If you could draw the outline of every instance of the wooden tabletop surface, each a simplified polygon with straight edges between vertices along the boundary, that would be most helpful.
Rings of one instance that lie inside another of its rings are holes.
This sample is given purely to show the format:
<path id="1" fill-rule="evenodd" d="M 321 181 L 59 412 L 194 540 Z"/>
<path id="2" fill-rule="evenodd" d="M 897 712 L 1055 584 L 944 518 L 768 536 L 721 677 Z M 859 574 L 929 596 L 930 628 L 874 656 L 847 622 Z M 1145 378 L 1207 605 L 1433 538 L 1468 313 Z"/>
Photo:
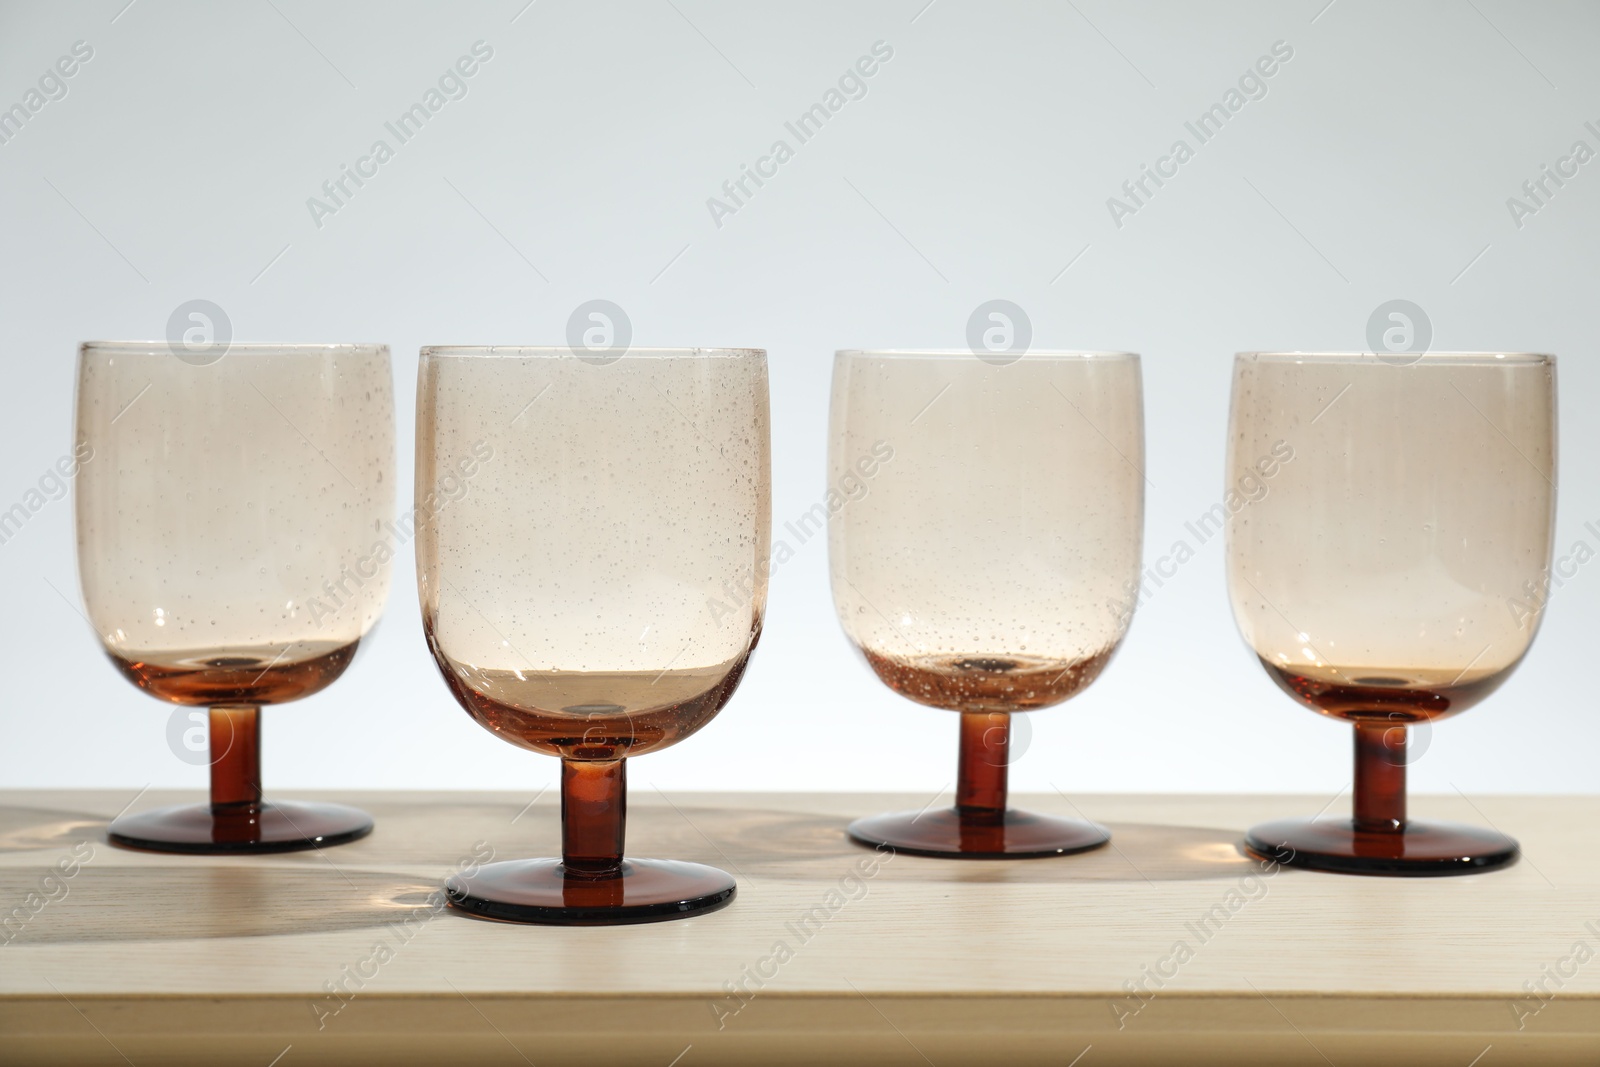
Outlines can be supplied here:
<path id="1" fill-rule="evenodd" d="M 877 856 L 846 841 L 842 828 L 853 815 L 926 805 L 927 795 L 673 794 L 638 789 L 630 799 L 629 853 L 713 863 L 737 876 L 739 894 L 726 910 L 686 920 L 626 927 L 560 928 L 487 923 L 436 907 L 443 875 L 472 858 L 547 855 L 559 850 L 558 798 L 494 793 L 316 794 L 366 807 L 378 821 L 368 839 L 332 850 L 254 858 L 177 857 L 119 850 L 106 843 L 106 824 L 133 792 L 0 792 L 0 900 L 9 911 L 0 942 L 0 1063 L 232 1063 L 284 1067 L 332 1063 L 621 1064 L 686 1067 L 717 1063 L 1036 1064 L 1471 1064 L 1600 1063 L 1600 797 L 1413 797 L 1412 814 L 1492 825 L 1522 840 L 1523 860 L 1502 872 L 1457 878 L 1381 879 L 1259 868 L 1238 852 L 1240 833 L 1257 820 L 1316 812 L 1329 798 L 1250 796 L 1017 796 L 1018 806 L 1097 819 L 1115 832 L 1112 846 L 1076 857 L 994 862 Z M 199 797 L 144 792 L 132 810 Z"/>

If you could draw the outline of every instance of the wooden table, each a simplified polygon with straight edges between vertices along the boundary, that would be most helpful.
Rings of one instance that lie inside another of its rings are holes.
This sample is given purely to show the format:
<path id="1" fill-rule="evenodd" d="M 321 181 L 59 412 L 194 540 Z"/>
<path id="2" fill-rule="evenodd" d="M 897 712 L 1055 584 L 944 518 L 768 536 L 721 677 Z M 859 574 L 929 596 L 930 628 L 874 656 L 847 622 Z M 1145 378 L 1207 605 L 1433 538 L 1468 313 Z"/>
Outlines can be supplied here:
<path id="1" fill-rule="evenodd" d="M 557 850 L 557 798 L 506 794 L 323 794 L 370 809 L 379 827 L 367 840 L 333 850 L 253 859 L 185 858 L 122 851 L 106 844 L 105 821 L 130 801 L 130 792 L 0 792 L 0 901 L 16 909 L 0 943 L 0 1063 L 59 1064 L 565 1064 L 995 1064 L 1475 1064 L 1600 1064 L 1600 798 L 1413 798 L 1413 814 L 1492 824 L 1522 839 L 1525 858 L 1511 869 L 1473 877 L 1403 880 L 1259 870 L 1236 851 L 1241 831 L 1255 820 L 1316 811 L 1327 797 L 1101 796 L 1016 798 L 1039 810 L 1090 815 L 1113 828 L 1113 847 L 1076 857 L 993 863 L 874 857 L 841 834 L 850 815 L 926 804 L 927 796 L 657 793 L 640 789 L 632 799 L 629 852 L 715 863 L 738 876 L 738 896 L 726 910 L 689 920 L 628 927 L 560 928 L 492 924 L 433 908 L 443 874 L 489 848 L 501 859 Z M 137 809 L 193 798 L 144 793 Z M 45 880 L 61 859 L 74 873 Z"/>

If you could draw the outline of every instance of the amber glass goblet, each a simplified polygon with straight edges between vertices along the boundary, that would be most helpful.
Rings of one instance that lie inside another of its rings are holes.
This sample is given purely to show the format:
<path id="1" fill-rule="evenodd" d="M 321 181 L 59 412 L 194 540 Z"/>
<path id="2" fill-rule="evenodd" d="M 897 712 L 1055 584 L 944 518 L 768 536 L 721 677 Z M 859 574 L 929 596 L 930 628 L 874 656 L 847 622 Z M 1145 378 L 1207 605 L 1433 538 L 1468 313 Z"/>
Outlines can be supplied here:
<path id="1" fill-rule="evenodd" d="M 445 883 L 452 905 L 480 917 L 578 926 L 666 920 L 713 910 L 731 901 L 736 882 L 723 871 L 696 863 L 624 857 L 626 758 L 664 749 L 704 727 L 732 696 L 760 634 L 767 589 L 771 507 L 766 353 L 758 350 L 628 350 L 619 357 L 575 357 L 567 348 L 424 348 L 419 371 L 417 427 L 418 579 L 426 638 L 447 686 L 475 721 L 506 742 L 561 758 L 562 857 L 491 863 Z"/>
<path id="2" fill-rule="evenodd" d="M 1015 810 L 1007 806 L 1012 716 L 1058 704 L 1086 688 L 1105 668 L 1126 632 L 1137 597 L 1143 525 L 1143 434 L 1140 359 L 1125 353 L 1031 352 L 1002 366 L 965 352 L 843 351 L 835 357 L 830 438 L 830 561 L 834 602 L 845 632 L 883 683 L 914 702 L 959 713 L 959 761 L 954 808 L 875 815 L 852 822 L 848 834 L 859 843 L 938 857 L 1007 858 L 1061 855 L 1104 845 L 1110 834 L 1097 824 Z"/>
<path id="3" fill-rule="evenodd" d="M 262 800 L 259 709 L 316 694 L 340 676 L 383 609 L 389 584 L 394 488 L 394 416 L 389 352 L 382 345 L 232 345 L 219 360 L 200 365 L 175 355 L 166 343 L 95 343 L 81 346 L 76 407 L 77 440 L 93 457 L 81 466 L 75 489 L 79 573 L 88 615 L 113 663 L 134 685 L 174 705 L 209 709 L 210 802 L 122 815 L 110 824 L 110 841 L 133 848 L 182 853 L 258 853 L 313 848 L 356 840 L 372 830 L 370 815 L 345 805 Z M 169 724 L 169 742 L 199 728 L 200 711 Z"/>
<path id="4" fill-rule="evenodd" d="M 1254 827 L 1245 842 L 1256 856 L 1314 869 L 1376 875 L 1447 875 L 1487 870 L 1516 860 L 1517 841 L 1492 829 L 1409 818 L 1405 802 L 1410 729 L 1456 714 L 1482 700 L 1502 684 L 1524 657 L 1537 628 L 1551 557 L 1556 488 L 1555 360 L 1551 356 L 1507 353 L 1431 353 L 1399 364 L 1364 354 L 1251 353 L 1235 361 L 1228 461 L 1230 488 L 1256 486 L 1228 519 L 1228 583 L 1237 626 L 1270 677 L 1290 696 L 1320 714 L 1353 724 L 1355 757 L 1353 817 L 1281 820 Z"/>

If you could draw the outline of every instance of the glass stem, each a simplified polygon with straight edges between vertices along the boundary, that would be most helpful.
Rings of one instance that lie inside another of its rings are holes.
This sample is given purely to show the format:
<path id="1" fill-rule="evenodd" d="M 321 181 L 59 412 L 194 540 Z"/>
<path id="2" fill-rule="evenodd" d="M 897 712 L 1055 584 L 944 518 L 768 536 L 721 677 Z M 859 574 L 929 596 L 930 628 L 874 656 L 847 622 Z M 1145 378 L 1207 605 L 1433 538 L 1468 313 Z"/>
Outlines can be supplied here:
<path id="1" fill-rule="evenodd" d="M 570 872 L 598 877 L 615 876 L 620 872 L 624 842 L 626 809 L 626 783 L 625 760 L 598 761 L 563 759 L 561 782 L 562 797 L 563 865 Z"/>
<path id="2" fill-rule="evenodd" d="M 259 708 L 255 706 L 218 706 L 210 709 L 209 720 L 210 756 L 210 800 L 213 814 L 224 815 L 259 810 L 262 798 L 259 738 Z"/>
<path id="3" fill-rule="evenodd" d="M 1406 790 L 1407 726 L 1391 723 L 1359 723 L 1355 724 L 1355 758 L 1353 812 L 1357 831 L 1395 833 L 1403 832 L 1406 824 Z"/>
<path id="4" fill-rule="evenodd" d="M 1002 819 L 1007 803 L 1010 717 L 1009 713 L 963 712 L 961 717 L 956 808 L 963 819 L 997 821 Z"/>

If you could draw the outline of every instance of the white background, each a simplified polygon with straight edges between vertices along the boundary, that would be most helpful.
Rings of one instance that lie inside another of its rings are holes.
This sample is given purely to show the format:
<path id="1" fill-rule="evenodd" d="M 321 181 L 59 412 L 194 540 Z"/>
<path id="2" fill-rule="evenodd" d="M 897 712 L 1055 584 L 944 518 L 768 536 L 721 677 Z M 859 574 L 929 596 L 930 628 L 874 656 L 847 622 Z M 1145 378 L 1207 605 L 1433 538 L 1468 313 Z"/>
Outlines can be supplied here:
<path id="1" fill-rule="evenodd" d="M 636 345 L 763 345 L 772 357 L 775 523 L 804 513 L 824 492 L 827 389 L 835 347 L 963 346 L 968 313 L 988 298 L 1013 299 L 1031 314 L 1035 347 L 1130 349 L 1144 353 L 1150 483 L 1145 559 L 1152 563 L 1221 493 L 1231 354 L 1244 348 L 1362 349 L 1370 312 L 1392 297 L 1417 301 L 1432 317 L 1435 348 L 1550 351 L 1561 357 L 1561 550 L 1600 517 L 1596 284 L 1600 279 L 1600 161 L 1593 161 L 1518 229 L 1505 201 L 1600 122 L 1600 6 L 1577 2 L 1036 3 L 736 3 L 705 0 L 443 4 L 102 1 L 0 5 L 0 107 L 10 107 L 79 39 L 95 55 L 0 153 L 0 510 L 16 502 L 69 447 L 76 342 L 160 336 L 179 303 L 205 297 L 227 309 L 237 341 L 387 341 L 395 352 L 402 486 L 410 486 L 415 353 L 428 342 L 561 344 L 569 312 L 589 298 L 613 299 L 631 314 Z M 1113 791 L 1336 791 L 1349 782 L 1349 732 L 1289 702 L 1262 674 L 1231 623 L 1218 538 L 1140 609 L 1120 657 L 1079 699 L 1034 716 L 1031 746 L 1012 770 L 1015 789 Z M 954 777 L 955 718 L 896 698 L 854 657 L 834 622 L 820 537 L 775 575 L 766 634 L 742 688 L 722 715 L 691 741 L 633 765 L 635 785 L 676 789 L 936 789 Z M 78 611 L 70 500 L 49 503 L 1 551 L 1 786 L 202 786 L 205 771 L 174 758 L 164 739 L 168 711 L 116 675 Z M 554 779 L 557 763 L 498 742 L 453 704 L 422 643 L 410 552 L 397 562 L 389 612 L 349 674 L 320 696 L 265 714 L 268 789 L 538 787 Z M 1419 791 L 1593 791 L 1600 787 L 1593 638 L 1600 615 L 1600 563 L 1557 591 L 1530 657 L 1493 699 L 1437 728 L 1412 778 Z M 336 216 L 315 227 L 305 201 L 359 156 L 478 39 L 494 57 Z M 734 216 L 714 225 L 705 201 L 756 157 L 880 39 L 895 57 Z M 1105 201 L 1156 158 L 1280 39 L 1294 57 L 1138 214 L 1114 226 Z"/>

